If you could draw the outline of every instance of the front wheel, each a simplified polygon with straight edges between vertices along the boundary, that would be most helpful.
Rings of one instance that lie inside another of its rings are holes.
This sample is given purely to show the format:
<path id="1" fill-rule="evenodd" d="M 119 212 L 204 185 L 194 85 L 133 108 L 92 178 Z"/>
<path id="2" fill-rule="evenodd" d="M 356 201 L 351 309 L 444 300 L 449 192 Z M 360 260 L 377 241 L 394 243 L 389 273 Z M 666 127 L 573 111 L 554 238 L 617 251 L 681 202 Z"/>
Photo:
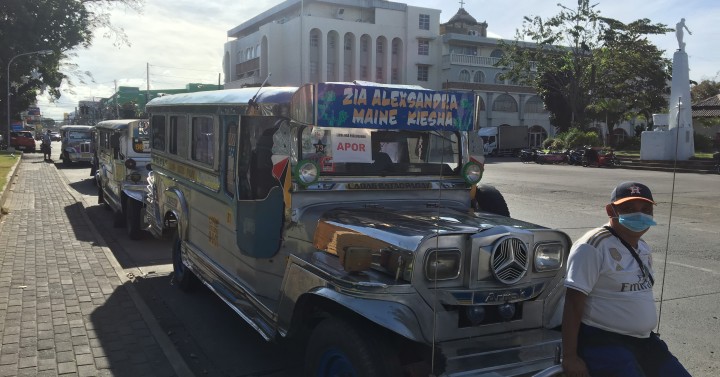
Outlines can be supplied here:
<path id="1" fill-rule="evenodd" d="M 181 245 L 181 241 L 178 230 L 176 231 L 174 236 L 172 252 L 173 270 L 173 282 L 183 291 L 187 292 L 191 290 L 198 280 L 183 262 L 183 259 Z"/>
<path id="2" fill-rule="evenodd" d="M 127 231 L 128 237 L 132 240 L 139 240 L 142 236 L 142 219 L 141 215 L 142 211 L 142 204 L 135 200 L 128 199 L 126 205 L 126 221 Z"/>
<path id="3" fill-rule="evenodd" d="M 322 377 L 343 376 L 362 377 L 367 376 L 392 377 L 401 375 L 401 368 L 395 351 L 387 347 L 380 336 L 373 336 L 374 331 L 366 331 L 337 318 L 330 318 L 322 321 L 313 331 L 308 342 L 305 363 L 305 376 L 310 377 Z"/>
<path id="4" fill-rule="evenodd" d="M 476 191 L 475 198 L 479 210 L 481 211 L 488 212 L 503 216 L 510 217 L 510 213 L 507 204 L 502 195 L 495 187 L 487 185 L 478 185 Z"/>

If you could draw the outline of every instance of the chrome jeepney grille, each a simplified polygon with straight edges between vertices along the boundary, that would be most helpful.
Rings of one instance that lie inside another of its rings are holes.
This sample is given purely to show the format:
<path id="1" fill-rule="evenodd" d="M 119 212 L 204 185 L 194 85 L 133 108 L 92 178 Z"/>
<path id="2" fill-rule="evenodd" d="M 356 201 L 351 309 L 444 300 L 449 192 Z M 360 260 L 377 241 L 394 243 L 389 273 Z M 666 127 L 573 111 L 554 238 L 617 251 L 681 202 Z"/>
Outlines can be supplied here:
<path id="1" fill-rule="evenodd" d="M 84 143 L 86 144 L 81 144 L 79 147 L 80 152 L 90 152 L 90 144 L 88 143 Z"/>
<path id="2" fill-rule="evenodd" d="M 491 268 L 493 275 L 501 282 L 507 284 L 513 284 L 520 280 L 526 274 L 528 267 L 528 252 L 524 242 L 516 238 L 509 237 L 504 239 L 497 244 L 494 249 L 490 260 Z"/>

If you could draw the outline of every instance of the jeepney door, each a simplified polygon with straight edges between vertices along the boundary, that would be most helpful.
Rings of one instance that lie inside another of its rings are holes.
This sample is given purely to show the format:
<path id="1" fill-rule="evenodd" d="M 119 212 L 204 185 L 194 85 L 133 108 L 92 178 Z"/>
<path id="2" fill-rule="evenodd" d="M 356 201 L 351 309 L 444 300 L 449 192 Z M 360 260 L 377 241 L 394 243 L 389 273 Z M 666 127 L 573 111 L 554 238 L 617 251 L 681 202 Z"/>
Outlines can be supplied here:
<path id="1" fill-rule="evenodd" d="M 273 165 L 271 160 L 273 140 L 272 136 L 277 127 L 275 123 L 278 117 L 246 116 L 241 118 L 241 125 L 239 129 L 237 155 L 237 190 L 236 223 L 236 239 L 238 248 L 243 254 L 256 258 L 270 258 L 276 254 L 280 247 L 283 223 L 284 199 L 283 190 L 278 181 L 272 174 Z"/>
<path id="2" fill-rule="evenodd" d="M 121 198 L 120 191 L 120 186 L 121 182 L 124 178 L 124 170 L 125 168 L 124 163 L 120 158 L 121 153 L 120 142 L 120 135 L 117 131 L 110 134 L 110 147 L 112 162 L 108 164 L 107 178 L 108 180 L 107 184 L 109 189 L 117 198 Z"/>

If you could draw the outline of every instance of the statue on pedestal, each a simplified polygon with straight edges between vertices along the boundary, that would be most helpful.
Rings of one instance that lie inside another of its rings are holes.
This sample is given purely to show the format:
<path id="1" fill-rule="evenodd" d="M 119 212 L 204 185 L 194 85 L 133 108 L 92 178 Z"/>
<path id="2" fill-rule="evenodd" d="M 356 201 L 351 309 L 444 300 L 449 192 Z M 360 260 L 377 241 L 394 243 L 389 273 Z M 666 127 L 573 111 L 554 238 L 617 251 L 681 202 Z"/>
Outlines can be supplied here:
<path id="1" fill-rule="evenodd" d="M 686 19 L 682 18 L 681 21 L 676 24 L 676 28 L 675 31 L 679 46 L 679 50 L 684 51 L 685 49 L 685 44 L 683 41 L 683 28 L 687 31 L 689 35 L 692 35 L 691 31 L 689 30 L 685 24 L 685 20 Z"/>

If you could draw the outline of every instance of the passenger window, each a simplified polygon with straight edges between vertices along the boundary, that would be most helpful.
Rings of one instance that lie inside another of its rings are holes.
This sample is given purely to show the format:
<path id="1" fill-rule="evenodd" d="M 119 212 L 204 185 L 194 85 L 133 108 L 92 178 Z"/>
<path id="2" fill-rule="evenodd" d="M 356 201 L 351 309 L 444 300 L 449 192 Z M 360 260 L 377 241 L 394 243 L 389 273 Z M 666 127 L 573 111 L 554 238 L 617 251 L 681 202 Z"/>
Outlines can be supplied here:
<path id="1" fill-rule="evenodd" d="M 214 141 L 213 122 L 212 118 L 206 117 L 194 117 L 192 120 L 192 159 L 199 162 L 212 166 L 214 165 Z"/>
<path id="2" fill-rule="evenodd" d="M 165 151 L 165 116 L 153 116 L 152 119 L 151 134 L 152 132 L 152 149 L 158 151 Z"/>
<path id="3" fill-rule="evenodd" d="M 226 154 L 225 158 L 226 162 L 225 181 L 225 190 L 231 197 L 235 197 L 236 193 L 236 185 L 235 166 L 237 151 L 237 122 L 231 122 L 227 124 L 226 137 Z"/>
<path id="4" fill-rule="evenodd" d="M 185 116 L 170 116 L 169 151 L 170 153 L 184 157 L 187 157 L 187 147 L 188 143 L 187 136 L 187 124 Z"/>

